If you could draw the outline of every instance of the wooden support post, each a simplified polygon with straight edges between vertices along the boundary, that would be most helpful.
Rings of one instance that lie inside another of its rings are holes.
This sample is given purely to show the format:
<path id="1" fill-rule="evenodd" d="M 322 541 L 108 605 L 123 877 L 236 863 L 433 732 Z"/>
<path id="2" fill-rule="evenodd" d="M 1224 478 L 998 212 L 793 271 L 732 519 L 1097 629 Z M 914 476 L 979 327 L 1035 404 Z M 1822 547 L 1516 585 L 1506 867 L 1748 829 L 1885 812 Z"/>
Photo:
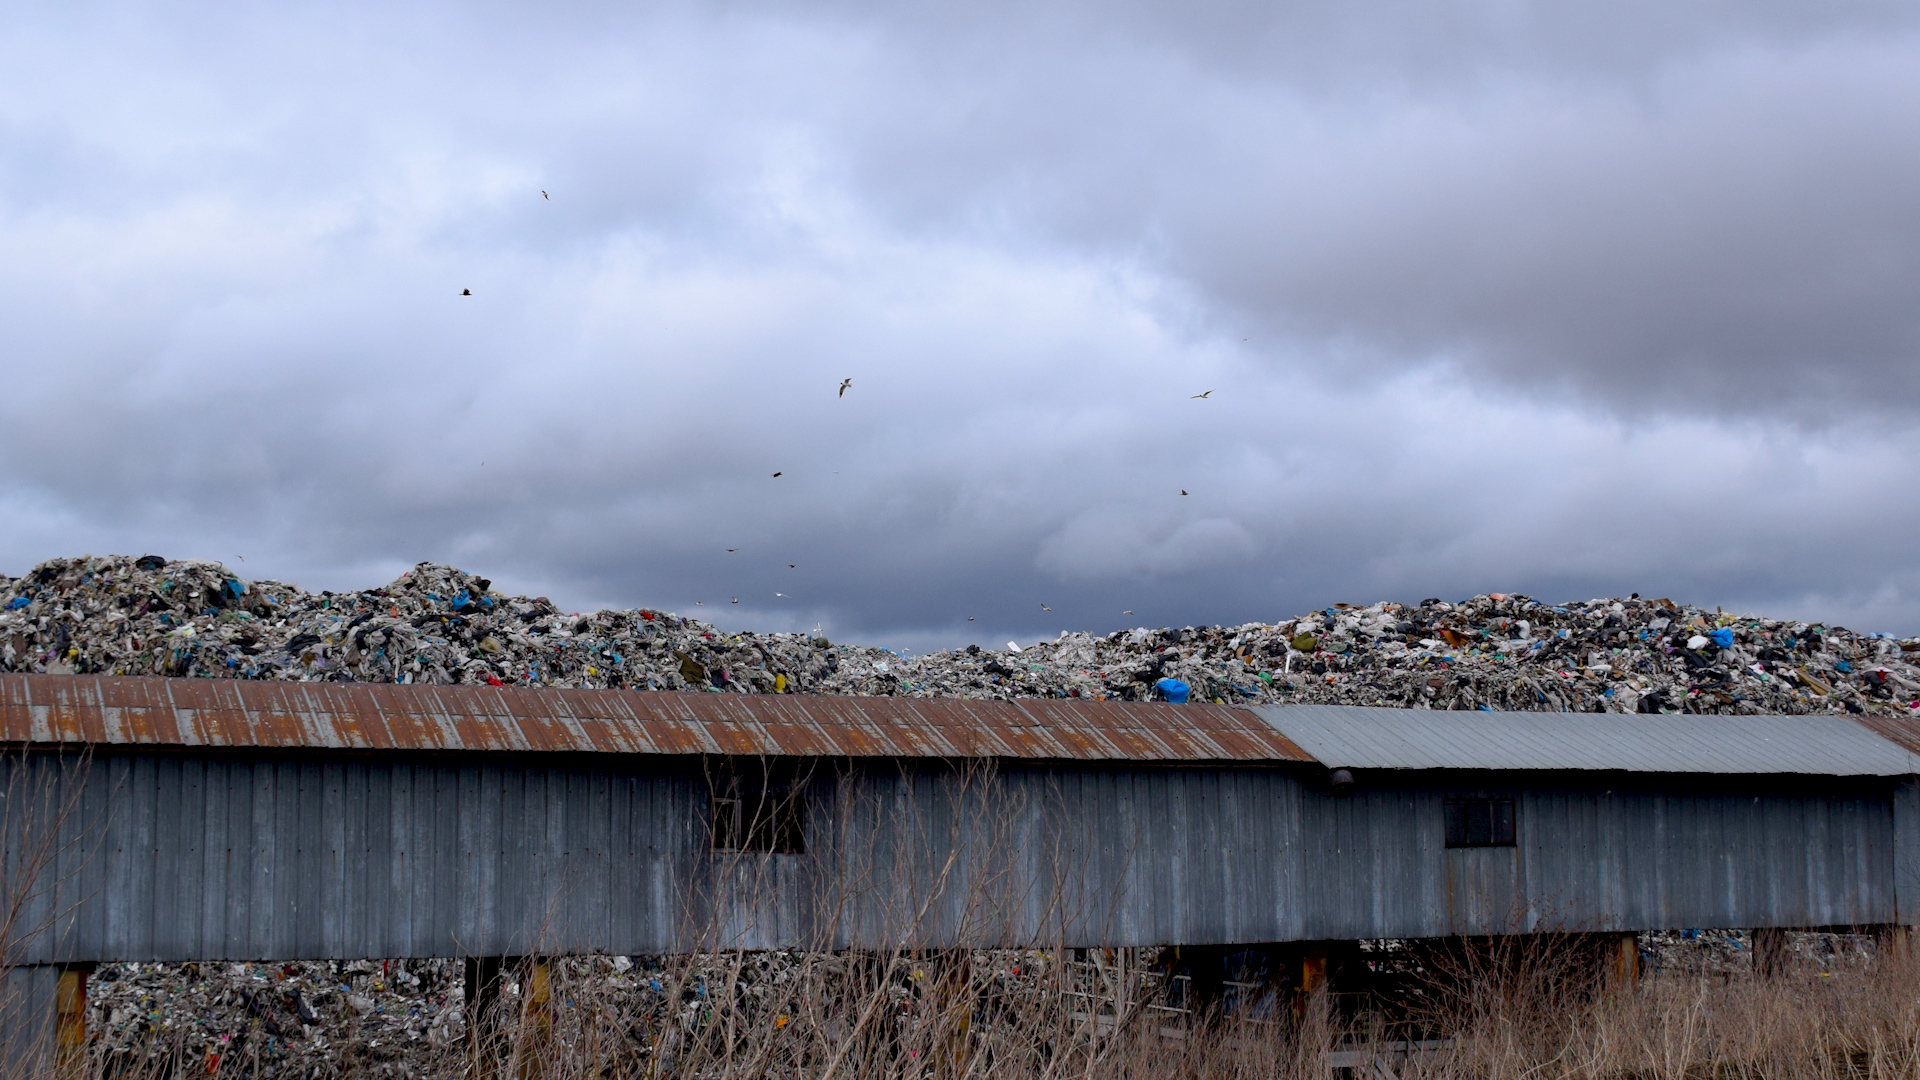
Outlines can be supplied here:
<path id="1" fill-rule="evenodd" d="M 1886 961 L 1899 961 L 1909 959 L 1912 954 L 1912 939 L 1911 928 L 1903 924 L 1885 924 L 1875 928 L 1874 936 L 1876 959 Z"/>
<path id="2" fill-rule="evenodd" d="M 941 1077 L 958 1077 L 967 1074 L 971 1026 L 975 1003 L 970 953 L 963 949 L 943 950 L 929 958 L 934 968 L 933 1003 L 940 1043 L 936 1048 L 935 1073 Z"/>
<path id="3" fill-rule="evenodd" d="M 1787 965 L 1788 954 L 1785 929 L 1777 928 L 1756 928 L 1751 933 L 1754 970 L 1757 977 L 1770 978 L 1783 974 Z"/>
<path id="4" fill-rule="evenodd" d="M 1217 946 L 1183 946 L 1180 950 L 1180 957 L 1187 969 L 1191 999 L 1187 1003 L 1192 1018 L 1211 1017 L 1217 1015 L 1222 1005 L 1225 987 L 1225 950 Z"/>
<path id="5" fill-rule="evenodd" d="M 473 1075 L 481 1080 L 493 1076 L 496 1070 L 499 1050 L 499 1001 L 504 963 L 504 957 L 466 957 L 464 964 L 465 1009 L 467 1024 L 467 1040 Z"/>
<path id="6" fill-rule="evenodd" d="M 1317 945 L 1311 945 L 1303 956 L 1300 988 L 1303 993 L 1310 994 L 1324 986 L 1327 980 L 1327 957 L 1325 949 Z"/>
<path id="7" fill-rule="evenodd" d="M 1608 974 L 1612 983 L 1619 988 L 1631 988 L 1637 983 L 1641 975 L 1641 963 L 1637 932 L 1615 934 L 1608 950 Z"/>
<path id="8" fill-rule="evenodd" d="M 518 1036 L 515 1047 L 517 1062 L 513 1071 L 517 1080 L 538 1080 L 543 1076 L 550 1051 L 554 1026 L 551 961 L 546 958 L 534 958 L 524 962 L 519 969 L 522 1006 Z"/>
<path id="9" fill-rule="evenodd" d="M 1302 952 L 1299 961 L 1299 976 L 1292 1005 L 1292 1012 L 1296 1023 L 1307 1019 L 1309 1003 L 1315 995 L 1328 985 L 1328 955 L 1325 946 L 1319 943 L 1309 943 Z"/>
<path id="10" fill-rule="evenodd" d="M 86 991 L 91 965 L 66 967 L 60 972 L 55 993 L 55 1047 L 57 1064 L 63 1068 L 75 1064 L 84 1057 L 87 1038 L 87 1002 Z"/>

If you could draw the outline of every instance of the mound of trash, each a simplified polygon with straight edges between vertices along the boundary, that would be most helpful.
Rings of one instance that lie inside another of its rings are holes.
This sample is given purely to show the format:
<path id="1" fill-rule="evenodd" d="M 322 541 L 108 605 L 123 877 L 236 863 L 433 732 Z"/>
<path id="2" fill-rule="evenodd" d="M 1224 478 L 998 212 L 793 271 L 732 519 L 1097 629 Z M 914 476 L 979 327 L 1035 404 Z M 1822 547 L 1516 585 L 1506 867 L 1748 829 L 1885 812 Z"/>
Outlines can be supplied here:
<path id="1" fill-rule="evenodd" d="M 0 578 L 0 671 L 266 679 L 628 688 L 721 692 L 1143 700 L 1167 696 L 1232 703 L 1304 702 L 1465 709 L 1760 713 L 1853 712 L 1903 715 L 1920 707 L 1920 640 L 1858 634 L 1838 626 L 1737 615 L 1639 596 L 1553 605 L 1499 592 L 1454 603 L 1339 605 L 1272 623 L 1068 634 L 1022 648 L 957 650 L 910 657 L 805 634 L 725 634 L 709 624 L 652 608 L 569 615 L 544 598 L 507 596 L 462 570 L 422 562 L 387 586 L 348 593 L 309 593 L 279 581 L 247 580 L 217 562 L 141 557 L 51 559 L 20 578 Z M 239 1056 L 258 1075 L 317 1075 L 339 1070 L 410 1076 L 460 1051 L 465 1028 L 457 960 L 340 963 L 105 965 L 96 975 L 90 1001 L 100 1053 L 138 1057 L 163 1046 L 204 1058 L 211 1074 L 223 1056 Z M 586 957 L 578 974 L 647 1016 L 665 1008 L 654 961 Z M 1747 964 L 1741 936 L 1650 936 L 1647 957 L 1658 966 L 1721 971 Z"/>
<path id="2" fill-rule="evenodd" d="M 1920 707 L 1920 642 L 1823 624 L 1732 614 L 1639 595 L 1556 605 L 1498 592 L 1453 603 L 1338 605 L 1284 620 L 1231 627 L 1142 628 L 1102 635 L 1071 633 L 1025 647 L 956 650 L 911 656 L 794 633 L 725 633 L 704 622 L 651 608 L 569 614 L 545 599 L 503 595 L 486 578 L 424 562 L 386 586 L 347 593 L 310 593 L 282 582 L 244 579 L 219 562 L 142 557 L 54 558 L 16 579 L 0 578 L 0 670 L 236 678 L 982 698 L 1062 697 L 1137 700 L 1168 696 L 1229 703 L 1301 702 L 1457 709 L 1751 713 L 1855 712 L 1905 715 Z"/>

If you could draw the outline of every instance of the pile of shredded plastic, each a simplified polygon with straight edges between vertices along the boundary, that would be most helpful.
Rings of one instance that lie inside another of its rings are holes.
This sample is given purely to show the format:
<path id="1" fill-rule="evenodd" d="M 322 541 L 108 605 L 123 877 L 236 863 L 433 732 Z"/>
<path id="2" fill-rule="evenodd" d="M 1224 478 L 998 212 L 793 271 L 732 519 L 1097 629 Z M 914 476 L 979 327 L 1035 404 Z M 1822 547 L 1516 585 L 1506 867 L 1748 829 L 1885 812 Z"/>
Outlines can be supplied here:
<path id="1" fill-rule="evenodd" d="M 0 578 L 0 669 L 18 671 L 321 680 L 993 698 L 1058 697 L 1147 700 L 1165 678 L 1185 682 L 1195 699 L 1234 703 L 1313 702 L 1463 709 L 1759 713 L 1852 712 L 1905 713 L 1920 706 L 1920 640 L 1864 635 L 1826 624 L 1758 618 L 1637 596 L 1553 605 L 1498 592 L 1455 603 L 1340 605 L 1270 624 L 1069 634 L 1024 648 L 959 650 L 908 657 L 880 648 L 837 645 L 807 634 L 733 634 L 655 608 L 568 615 L 543 598 L 509 597 L 493 591 L 487 578 L 424 562 L 387 586 L 350 593 L 311 593 L 274 581 L 247 581 L 217 562 L 145 557 L 51 559 L 19 579 Z"/>

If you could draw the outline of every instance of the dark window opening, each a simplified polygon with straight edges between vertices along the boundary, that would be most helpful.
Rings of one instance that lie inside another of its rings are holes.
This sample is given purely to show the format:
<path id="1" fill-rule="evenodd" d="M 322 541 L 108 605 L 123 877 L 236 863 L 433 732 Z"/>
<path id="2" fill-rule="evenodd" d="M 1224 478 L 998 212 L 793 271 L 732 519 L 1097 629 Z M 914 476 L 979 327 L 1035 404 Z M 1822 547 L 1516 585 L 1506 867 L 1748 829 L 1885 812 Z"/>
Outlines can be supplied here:
<path id="1" fill-rule="evenodd" d="M 1445 846 L 1451 848 L 1515 846 L 1514 804 L 1512 799 L 1449 799 L 1444 801 L 1445 823 Z"/>
<path id="2" fill-rule="evenodd" d="M 717 769 L 711 778 L 712 792 L 710 811 L 712 849 L 719 851 L 796 854 L 805 852 L 805 785 L 792 768 L 775 763 L 748 760 Z"/>

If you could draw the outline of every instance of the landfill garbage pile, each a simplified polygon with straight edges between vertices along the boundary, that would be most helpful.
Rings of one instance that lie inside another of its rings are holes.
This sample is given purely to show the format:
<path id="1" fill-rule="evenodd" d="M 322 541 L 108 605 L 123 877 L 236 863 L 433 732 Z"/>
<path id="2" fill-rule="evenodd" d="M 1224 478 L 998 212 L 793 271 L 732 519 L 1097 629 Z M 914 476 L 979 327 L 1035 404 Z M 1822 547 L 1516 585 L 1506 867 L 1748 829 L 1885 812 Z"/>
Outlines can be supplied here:
<path id="1" fill-rule="evenodd" d="M 1866 712 L 1904 715 L 1920 706 L 1920 640 L 1857 633 L 1828 624 L 1760 618 L 1637 596 L 1554 605 L 1500 592 L 1451 603 L 1340 605 L 1273 623 L 1061 634 L 1056 640 L 999 649 L 965 649 L 911 656 L 794 633 L 725 633 L 703 622 L 652 608 L 569 615 L 544 598 L 503 596 L 484 577 L 424 562 L 386 586 L 349 593 L 311 592 L 270 580 L 247 581 L 217 562 L 146 557 L 55 558 L 17 579 L 0 578 L 0 670 L 279 679 L 983 698 L 1191 699 L 1240 704 L 1301 702 L 1455 709 L 1753 713 Z"/>
<path id="2" fill-rule="evenodd" d="M 88 980 L 88 1025 L 93 1053 L 109 1074 L 164 1075 L 188 1071 L 307 1078 L 337 1074 L 404 1077 L 463 1073 L 469 1051 L 465 969 L 461 960 L 438 960 L 269 963 L 101 964 Z M 845 955 L 776 950 L 673 958 L 594 955 L 556 959 L 549 969 L 545 999 L 537 999 L 524 967 L 503 968 L 493 1010 L 496 1035 L 521 1016 L 544 1010 L 560 1043 L 590 1028 L 621 1032 L 639 1054 L 660 1054 L 663 1067 L 712 1016 L 716 1000 L 729 996 L 740 1017 L 784 1028 L 801 999 L 843 985 L 854 961 Z M 1010 949 L 975 951 L 971 960 L 991 993 L 1032 993 L 1047 989 L 1052 953 Z M 894 967 L 885 991 L 894 1021 L 911 1023 L 930 986 L 927 964 L 912 961 Z M 511 1034 L 495 1043 L 496 1057 L 511 1054 Z"/>
<path id="3" fill-rule="evenodd" d="M 1066 634 L 1022 648 L 957 650 L 910 657 L 806 634 L 731 634 L 657 608 L 566 614 L 546 599 L 502 595 L 483 577 L 425 562 L 380 589 L 311 593 L 281 582 L 245 579 L 217 562 L 146 556 L 52 559 L 19 578 L 0 577 L 0 671 L 275 679 L 985 698 L 1061 697 L 1136 700 L 1160 697 L 1251 704 L 1301 702 L 1462 709 L 1765 713 L 1850 712 L 1904 715 L 1920 706 L 1920 640 L 1861 634 L 1834 625 L 1736 615 L 1640 596 L 1554 605 L 1498 592 L 1455 603 L 1340 605 L 1273 623 Z M 143 1053 L 154 1045 L 219 1056 L 245 1034 L 244 1053 L 268 1055 L 256 1075 L 418 1069 L 465 1039 L 458 961 L 363 961 L 350 964 L 120 964 L 98 971 L 90 998 L 103 1053 Z M 1648 956 L 1660 967 L 1729 971 L 1747 963 L 1740 935 L 1652 936 Z M 576 963 L 613 966 L 596 976 L 642 1012 L 667 1008 L 646 966 L 604 956 Z M 1835 953 L 1833 942 L 1810 936 L 1794 950 Z"/>
<path id="4" fill-rule="evenodd" d="M 96 1055 L 132 1067 L 131 1059 L 179 1054 L 214 1076 L 225 1063 L 250 1075 L 311 1075 L 331 1073 L 350 1061 L 367 1071 L 381 1063 L 459 1053 L 465 1035 L 463 967 L 459 960 L 362 961 L 347 962 L 156 964 L 102 964 L 88 980 L 88 1029 Z"/>
<path id="5" fill-rule="evenodd" d="M 397 1078 L 462 1072 L 469 1049 L 464 964 L 458 959 L 269 963 L 102 964 L 88 979 L 88 1026 L 94 1056 L 111 1074 L 156 1075 L 203 1067 L 208 1075 L 305 1078 L 342 1074 Z M 730 995 L 741 1017 L 783 1027 L 798 998 L 828 992 L 856 961 L 846 955 L 778 950 L 685 957 L 580 956 L 554 960 L 547 1009 L 558 1009 L 556 1031 L 564 1042 L 571 1027 L 622 1031 L 639 1054 L 660 1054 L 662 1067 L 711 1014 L 716 998 Z M 1058 992 L 1057 967 L 1081 1000 L 1112 992 L 1112 970 L 1086 949 L 1090 963 L 1046 950 L 973 950 L 967 958 L 985 1000 L 1005 1002 Z M 1645 971 L 1725 978 L 1755 975 L 1752 934 L 1738 930 L 1688 930 L 1642 934 L 1639 945 Z M 1870 935 L 1791 931 L 1784 942 L 1791 962 L 1807 971 L 1830 972 L 1872 960 L 1877 945 Z M 891 1022 L 911 1026 L 931 985 L 928 965 L 915 960 L 898 966 L 887 989 Z M 1164 984 L 1147 950 L 1130 950 L 1135 992 L 1174 1005 L 1183 997 L 1177 986 Z M 535 1003 L 524 999 L 524 970 L 504 969 L 494 1014 L 510 1021 Z M 1402 942 L 1362 942 L 1362 949 L 1391 949 Z"/>
<path id="6" fill-rule="evenodd" d="M 1724 977 L 1753 974 L 1756 962 L 1752 932 L 1744 930 L 1695 929 L 1676 931 L 1660 931 L 1641 934 L 1638 942 L 1644 970 Z M 1784 934 L 1785 959 L 1800 969 L 1827 973 L 1871 961 L 1880 947 L 1873 935 L 1815 931 L 1789 931 Z"/>

